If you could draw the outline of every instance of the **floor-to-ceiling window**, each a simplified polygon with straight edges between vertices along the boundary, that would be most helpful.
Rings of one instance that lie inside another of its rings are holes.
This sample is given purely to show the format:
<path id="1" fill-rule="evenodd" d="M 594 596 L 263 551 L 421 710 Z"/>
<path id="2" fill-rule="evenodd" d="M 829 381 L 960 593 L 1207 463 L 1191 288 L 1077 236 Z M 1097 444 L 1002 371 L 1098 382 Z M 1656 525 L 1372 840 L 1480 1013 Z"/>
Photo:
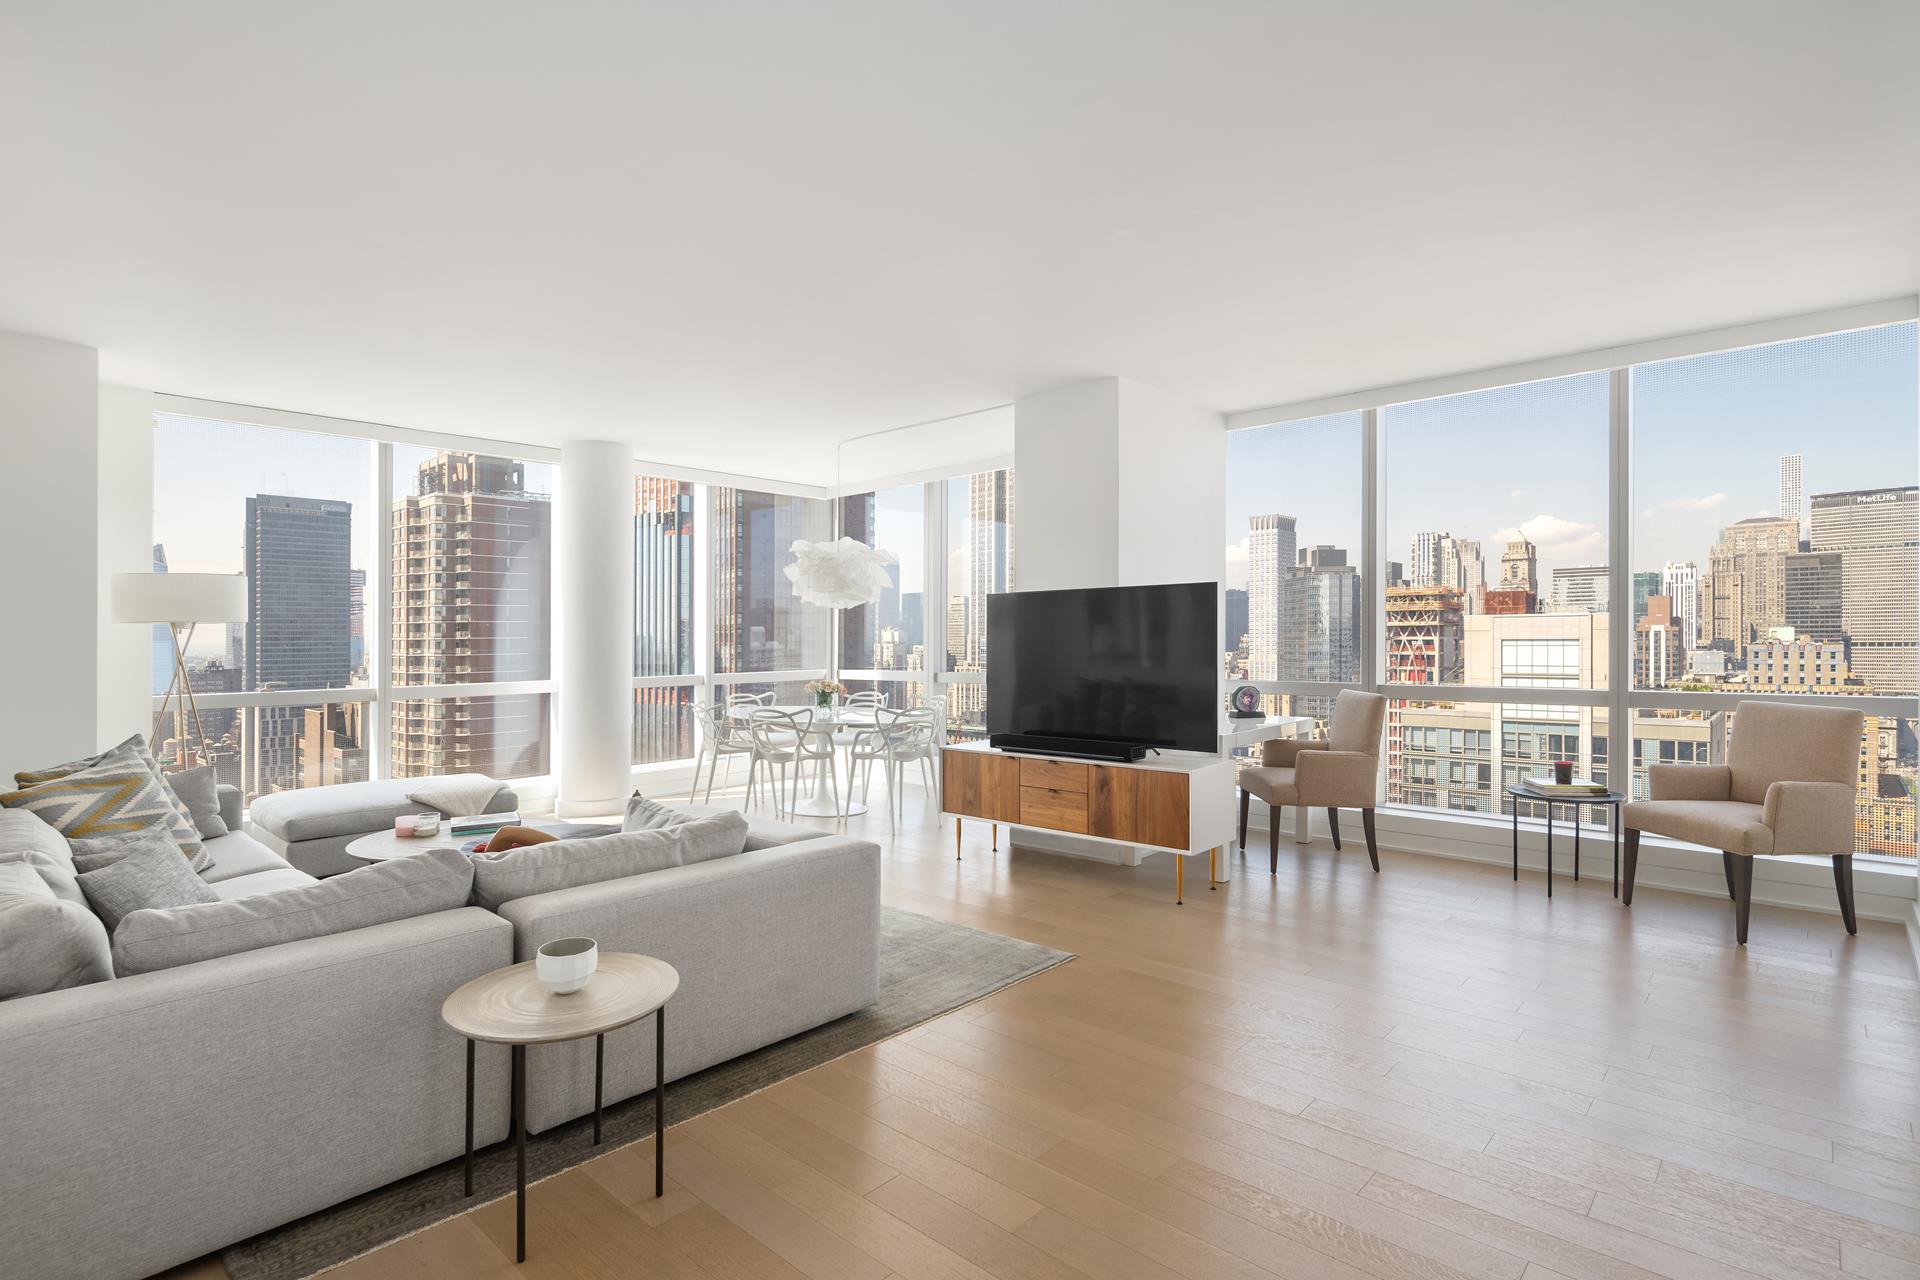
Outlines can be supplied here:
<path id="1" fill-rule="evenodd" d="M 395 695 L 389 714 L 389 770 L 395 778 L 477 772 L 506 780 L 550 773 L 553 500 L 555 468 L 551 464 L 469 452 L 393 445 L 391 452 L 388 661 Z"/>
<path id="2" fill-rule="evenodd" d="M 838 500 L 840 534 L 890 553 L 894 561 L 887 567 L 889 584 L 877 602 L 840 611 L 839 664 L 842 680 L 851 691 L 877 690 L 888 705 L 902 710 L 926 704 L 928 661 L 926 522 L 927 485 L 912 484 L 847 495 Z"/>
<path id="3" fill-rule="evenodd" d="M 716 684 L 727 690 L 773 694 L 777 704 L 805 703 L 804 682 L 824 676 L 831 662 L 831 609 L 802 601 L 783 569 L 793 560 L 791 545 L 796 541 L 822 541 L 831 537 L 833 511 L 828 500 L 723 486 L 710 487 L 713 670 Z"/>
<path id="4" fill-rule="evenodd" d="M 1736 701 L 1744 697 L 1840 699 L 1865 714 L 1857 811 L 1860 854 L 1914 859 L 1917 598 L 1920 589 L 1920 407 L 1916 395 L 1916 324 L 1910 321 L 1400 403 L 1239 431 L 1229 443 L 1228 674 L 1305 705 L 1327 688 L 1311 665 L 1286 658 L 1313 629 L 1288 628 L 1284 602 L 1323 532 L 1306 528 L 1312 503 L 1376 514 L 1377 547 L 1355 652 L 1373 656 L 1333 682 L 1369 684 L 1391 695 L 1384 792 L 1389 804 L 1481 813 L 1512 812 L 1503 788 L 1562 759 L 1582 773 L 1642 797 L 1647 763 L 1721 760 Z"/>
<path id="5" fill-rule="evenodd" d="M 157 735 L 156 752 L 168 762 L 178 761 L 206 735 L 207 757 L 220 781 L 242 787 L 248 796 L 367 778 L 370 765 L 369 711 L 373 697 L 367 618 L 369 575 L 377 560 L 374 445 L 364 440 L 161 414 L 154 431 L 154 570 L 246 574 L 249 606 L 244 622 L 196 629 L 185 652 L 199 717 L 176 699 Z M 172 646 L 162 626 L 152 639 L 152 692 L 162 696 L 172 676 Z"/>
<path id="6" fill-rule="evenodd" d="M 695 751 L 694 703 L 698 685 L 696 677 L 696 486 L 689 481 L 644 474 L 634 477 L 634 525 L 633 764 L 650 764 L 691 758 Z"/>
<path id="7" fill-rule="evenodd" d="M 946 482 L 946 596 L 943 610 L 925 622 L 930 634 L 930 651 L 942 653 L 947 679 L 947 725 L 950 738 L 976 738 L 984 735 L 989 664 L 987 614 L 990 595 L 1016 590 L 1015 539 L 1015 471 L 1006 468 L 953 477 Z"/>

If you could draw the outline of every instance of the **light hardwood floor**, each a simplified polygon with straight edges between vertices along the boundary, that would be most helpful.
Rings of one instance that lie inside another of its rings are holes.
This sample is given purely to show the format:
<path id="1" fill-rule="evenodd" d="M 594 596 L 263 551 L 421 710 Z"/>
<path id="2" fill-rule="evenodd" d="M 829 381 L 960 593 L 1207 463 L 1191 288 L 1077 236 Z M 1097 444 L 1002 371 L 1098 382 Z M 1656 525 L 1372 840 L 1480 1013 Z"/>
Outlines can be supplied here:
<path id="1" fill-rule="evenodd" d="M 885 897 L 892 905 L 1073 951 L 1078 959 L 955 1013 L 669 1130 L 667 1197 L 653 1200 L 651 1143 L 630 1146 L 539 1185 L 530 1192 L 528 1263 L 514 1267 L 512 1200 L 492 1204 L 344 1266 L 334 1280 L 485 1276 L 1033 1280 L 1212 1278 L 1789 1278 L 1920 1277 L 1920 997 L 1901 928 L 1867 920 L 1850 940 L 1836 917 L 1755 907 L 1750 946 L 1734 947 L 1727 901 L 1642 890 L 1630 912 L 1610 896 L 1607 879 L 1559 880 L 1549 902 L 1539 875 L 1387 852 L 1376 877 L 1358 843 L 1283 846 L 1279 876 L 1268 876 L 1264 848 L 1237 864 L 1233 883 L 1208 891 L 1204 859 L 1188 863 L 1187 906 L 1175 908 L 1167 856 L 1131 870 L 1018 850 L 989 853 L 987 823 L 967 824 L 964 861 L 954 861 L 952 828 L 927 818 L 916 787 L 897 835 L 882 813 L 849 823 L 885 846 Z M 179 1275 L 224 1276 L 213 1261 Z"/>

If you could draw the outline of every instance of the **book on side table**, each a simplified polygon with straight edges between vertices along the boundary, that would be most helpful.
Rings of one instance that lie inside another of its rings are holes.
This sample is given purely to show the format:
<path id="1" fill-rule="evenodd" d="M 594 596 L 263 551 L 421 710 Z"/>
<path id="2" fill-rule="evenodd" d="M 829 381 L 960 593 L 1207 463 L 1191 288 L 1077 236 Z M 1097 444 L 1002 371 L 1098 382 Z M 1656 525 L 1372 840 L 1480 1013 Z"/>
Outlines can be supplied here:
<path id="1" fill-rule="evenodd" d="M 1608 786 L 1589 779 L 1575 778 L 1565 784 L 1556 783 L 1550 775 L 1537 775 L 1524 778 L 1521 785 L 1524 789 L 1544 798 L 1561 799 L 1571 799 L 1604 796 L 1608 794 Z"/>

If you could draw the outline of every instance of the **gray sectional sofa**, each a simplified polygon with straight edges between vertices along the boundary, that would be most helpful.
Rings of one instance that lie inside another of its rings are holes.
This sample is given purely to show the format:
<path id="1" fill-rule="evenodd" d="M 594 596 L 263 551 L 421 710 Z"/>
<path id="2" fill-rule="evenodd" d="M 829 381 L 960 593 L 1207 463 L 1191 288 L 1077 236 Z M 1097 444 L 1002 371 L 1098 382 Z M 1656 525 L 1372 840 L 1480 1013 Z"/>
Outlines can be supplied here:
<path id="1" fill-rule="evenodd" d="M 439 1020 L 441 1001 L 463 981 L 523 958 L 551 937 L 588 933 L 606 950 L 639 950 L 673 962 L 683 979 L 668 1016 L 667 1074 L 670 1080 L 867 1006 L 877 997 L 880 851 L 873 843 L 755 819 L 742 854 L 506 901 L 496 911 L 464 906 L 0 1002 L 0 1088 L 11 1101 L 0 1120 L 0 1230 L 6 1274 L 115 1278 L 147 1275 L 458 1156 L 463 1146 L 464 1042 Z M 215 863 L 205 877 L 225 900 L 254 897 L 317 883 L 239 827 L 236 795 L 224 796 L 232 833 L 206 842 Z M 537 1047 L 529 1056 L 528 1127 L 537 1132 L 591 1111 L 592 1050 L 587 1044 Z M 608 1036 L 606 1096 L 610 1104 L 653 1087 L 650 1025 Z M 495 1142 L 508 1134 L 508 1052 L 485 1045 L 478 1055 L 476 1141 Z"/>

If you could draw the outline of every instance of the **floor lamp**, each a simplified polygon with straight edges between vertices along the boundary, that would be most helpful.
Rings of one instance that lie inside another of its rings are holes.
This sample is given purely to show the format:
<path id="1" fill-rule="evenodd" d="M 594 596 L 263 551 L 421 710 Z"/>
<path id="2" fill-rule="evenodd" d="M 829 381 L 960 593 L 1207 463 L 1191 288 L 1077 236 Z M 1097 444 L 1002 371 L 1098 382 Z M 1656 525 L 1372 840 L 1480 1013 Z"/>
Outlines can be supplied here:
<path id="1" fill-rule="evenodd" d="M 188 672 L 185 653 L 197 625 L 246 622 L 248 609 L 246 576 L 237 574 L 169 573 L 124 573 L 112 575 L 111 606 L 113 621 L 124 623 L 164 624 L 169 628 L 173 649 L 173 673 L 155 717 L 151 738 L 157 750 L 168 705 L 178 694 L 180 708 L 191 712 L 198 762 L 208 763 L 207 745 Z"/>

